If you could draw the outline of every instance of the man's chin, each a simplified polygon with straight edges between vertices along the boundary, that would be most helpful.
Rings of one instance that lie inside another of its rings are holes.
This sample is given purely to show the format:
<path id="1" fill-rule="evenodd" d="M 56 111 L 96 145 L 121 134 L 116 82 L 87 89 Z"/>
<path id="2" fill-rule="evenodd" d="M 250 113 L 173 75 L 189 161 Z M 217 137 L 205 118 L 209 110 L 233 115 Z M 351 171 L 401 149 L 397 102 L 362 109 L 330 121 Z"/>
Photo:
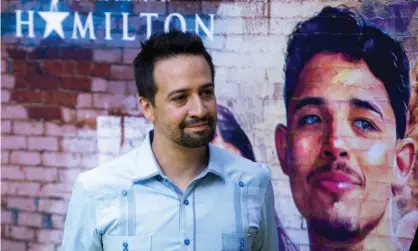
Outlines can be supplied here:
<path id="1" fill-rule="evenodd" d="M 205 146 L 209 144 L 212 140 L 214 138 L 214 134 L 213 132 L 209 130 L 209 131 L 201 133 L 184 133 L 181 140 L 180 145 L 190 148 L 195 148 Z"/>

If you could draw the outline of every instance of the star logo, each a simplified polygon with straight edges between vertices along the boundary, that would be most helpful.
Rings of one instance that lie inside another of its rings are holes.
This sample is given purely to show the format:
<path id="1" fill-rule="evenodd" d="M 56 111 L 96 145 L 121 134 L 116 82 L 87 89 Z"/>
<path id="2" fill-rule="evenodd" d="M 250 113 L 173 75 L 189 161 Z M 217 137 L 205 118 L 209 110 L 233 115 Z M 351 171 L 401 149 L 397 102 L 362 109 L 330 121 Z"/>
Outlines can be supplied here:
<path id="1" fill-rule="evenodd" d="M 54 30 L 61 38 L 64 38 L 64 34 L 62 26 L 63 19 L 64 20 L 70 14 L 67 12 L 38 12 L 39 15 L 45 20 L 46 24 L 46 26 L 44 34 L 44 38 L 48 37 Z"/>
<path id="2" fill-rule="evenodd" d="M 62 23 L 64 20 L 69 14 L 69 12 L 58 12 L 58 4 L 59 0 L 51 0 L 50 8 L 50 12 L 38 12 L 39 15 L 43 18 L 46 23 L 46 26 L 44 34 L 44 38 L 48 37 L 54 30 L 61 38 L 64 38 L 64 34 L 62 26 Z"/>

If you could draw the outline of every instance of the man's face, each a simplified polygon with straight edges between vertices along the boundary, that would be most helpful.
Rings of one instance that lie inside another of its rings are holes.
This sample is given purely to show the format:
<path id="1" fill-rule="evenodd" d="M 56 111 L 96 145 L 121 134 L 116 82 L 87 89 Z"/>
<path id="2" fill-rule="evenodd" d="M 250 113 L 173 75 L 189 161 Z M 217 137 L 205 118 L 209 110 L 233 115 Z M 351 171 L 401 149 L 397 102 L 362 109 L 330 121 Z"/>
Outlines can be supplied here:
<path id="1" fill-rule="evenodd" d="M 213 139 L 216 128 L 216 118 L 217 114 L 216 105 L 216 101 L 212 79 L 211 69 L 203 56 L 181 55 L 161 60 L 156 62 L 154 69 L 154 80 L 157 87 L 157 91 L 154 104 L 151 109 L 152 116 L 150 118 L 154 123 L 155 132 L 165 137 L 175 143 L 183 147 L 194 148 L 206 145 Z"/>
<path id="2" fill-rule="evenodd" d="M 294 200 L 300 212 L 307 220 L 309 229 L 328 239 L 339 241 L 349 240 L 373 229 L 381 219 L 384 214 L 391 194 L 392 170 L 397 144 L 395 116 L 383 83 L 373 75 L 364 61 L 353 63 L 347 62 L 341 54 L 317 54 L 305 65 L 288 109 L 288 126 L 276 132 L 276 146 L 283 169 L 289 176 Z"/>

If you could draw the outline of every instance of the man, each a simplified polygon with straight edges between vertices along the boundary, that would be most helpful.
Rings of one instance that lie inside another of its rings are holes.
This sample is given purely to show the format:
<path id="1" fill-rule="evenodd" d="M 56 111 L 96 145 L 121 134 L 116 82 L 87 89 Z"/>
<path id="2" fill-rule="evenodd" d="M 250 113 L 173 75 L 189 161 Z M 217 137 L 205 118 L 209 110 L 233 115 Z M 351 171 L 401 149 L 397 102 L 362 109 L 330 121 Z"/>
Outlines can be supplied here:
<path id="1" fill-rule="evenodd" d="M 293 197 L 299 211 L 307 221 L 311 250 L 359 250 L 363 249 L 384 250 L 391 250 L 391 236 L 394 229 L 390 227 L 391 194 L 401 193 L 415 159 L 416 144 L 405 136 L 410 91 L 408 59 L 400 45 L 381 30 L 368 24 L 359 15 L 344 7 L 333 8 L 325 7 L 319 14 L 308 20 L 297 25 L 290 38 L 287 50 L 285 74 L 285 102 L 287 113 L 287 125 L 277 125 L 275 134 L 276 148 L 281 165 L 285 174 L 289 176 Z"/>
<path id="2" fill-rule="evenodd" d="M 69 204 L 62 247 L 62 251 L 87 250 L 154 250 L 158 251 L 189 250 L 203 251 L 226 250 L 257 250 L 270 251 L 277 250 L 277 232 L 274 220 L 273 194 L 270 171 L 266 166 L 258 164 L 210 144 L 215 134 L 217 112 L 214 88 L 214 65 L 200 38 L 189 33 L 174 31 L 169 33 L 155 34 L 142 46 L 142 50 L 134 61 L 135 76 L 139 94 L 139 100 L 145 117 L 154 123 L 154 127 L 140 147 L 117 159 L 80 175 L 75 184 L 74 190 Z"/>

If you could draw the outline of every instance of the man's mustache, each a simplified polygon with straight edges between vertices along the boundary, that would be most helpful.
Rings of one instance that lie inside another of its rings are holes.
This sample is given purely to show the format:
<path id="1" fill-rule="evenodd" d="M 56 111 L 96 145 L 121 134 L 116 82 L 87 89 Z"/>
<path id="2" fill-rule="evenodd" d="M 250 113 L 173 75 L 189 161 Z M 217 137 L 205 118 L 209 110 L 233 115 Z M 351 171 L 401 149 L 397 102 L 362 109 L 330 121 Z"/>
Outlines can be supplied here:
<path id="1" fill-rule="evenodd" d="M 184 120 L 180 125 L 181 128 L 186 128 L 184 127 L 192 126 L 200 124 L 206 123 L 210 126 L 213 124 L 214 120 L 212 116 L 207 115 L 201 118 L 192 118 Z"/>
<path id="2" fill-rule="evenodd" d="M 345 162 L 343 161 L 335 161 L 337 162 L 332 162 L 317 168 L 316 168 L 308 174 L 307 179 L 308 184 L 313 178 L 314 178 L 318 175 L 323 173 L 332 172 L 330 171 L 345 173 L 345 174 L 354 178 L 359 182 L 359 184 L 363 186 L 365 182 L 363 176 L 360 174 L 353 168 Z"/>

